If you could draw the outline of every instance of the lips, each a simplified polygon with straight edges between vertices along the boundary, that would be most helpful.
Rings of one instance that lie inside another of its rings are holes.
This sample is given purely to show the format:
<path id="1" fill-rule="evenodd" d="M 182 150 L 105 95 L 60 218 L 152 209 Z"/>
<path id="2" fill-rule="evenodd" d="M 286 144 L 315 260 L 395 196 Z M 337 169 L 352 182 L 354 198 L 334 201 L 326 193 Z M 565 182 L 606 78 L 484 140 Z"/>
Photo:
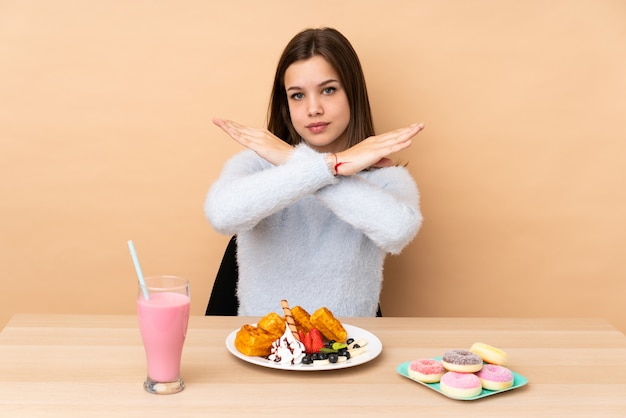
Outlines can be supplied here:
<path id="1" fill-rule="evenodd" d="M 322 132 L 326 129 L 329 124 L 330 123 L 324 122 L 318 122 L 307 125 L 306 128 L 313 133 L 318 133 Z"/>

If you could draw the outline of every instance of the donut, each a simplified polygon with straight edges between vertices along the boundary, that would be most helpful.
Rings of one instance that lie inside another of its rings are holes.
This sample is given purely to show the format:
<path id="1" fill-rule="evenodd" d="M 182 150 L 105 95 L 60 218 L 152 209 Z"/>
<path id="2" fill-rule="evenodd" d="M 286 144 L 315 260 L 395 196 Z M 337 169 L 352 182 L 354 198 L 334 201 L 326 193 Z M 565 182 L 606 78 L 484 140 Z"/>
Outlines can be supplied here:
<path id="1" fill-rule="evenodd" d="M 468 350 L 460 349 L 453 349 L 445 352 L 442 358 L 442 364 L 447 370 L 464 373 L 473 373 L 479 371 L 483 365 L 483 360 L 477 355 Z"/>
<path id="2" fill-rule="evenodd" d="M 513 374 L 510 370 L 503 366 L 498 365 L 486 364 L 476 375 L 480 380 L 483 388 L 490 390 L 501 390 L 509 388 L 513 386 L 514 380 Z"/>
<path id="3" fill-rule="evenodd" d="M 441 377 L 446 371 L 440 361 L 432 359 L 419 359 L 411 362 L 408 369 L 408 374 L 412 379 L 427 383 L 434 383 L 439 382 Z"/>
<path id="4" fill-rule="evenodd" d="M 440 382 L 440 388 L 442 392 L 450 397 L 461 399 L 471 398 L 480 395 L 482 391 L 482 385 L 480 380 L 474 373 L 458 373 L 460 372 L 449 371 L 442 376 Z"/>
<path id="5" fill-rule="evenodd" d="M 504 366 L 508 362 L 508 357 L 506 353 L 500 349 L 486 344 L 477 342 L 472 345 L 470 351 L 482 358 L 484 362 L 492 364 Z"/>

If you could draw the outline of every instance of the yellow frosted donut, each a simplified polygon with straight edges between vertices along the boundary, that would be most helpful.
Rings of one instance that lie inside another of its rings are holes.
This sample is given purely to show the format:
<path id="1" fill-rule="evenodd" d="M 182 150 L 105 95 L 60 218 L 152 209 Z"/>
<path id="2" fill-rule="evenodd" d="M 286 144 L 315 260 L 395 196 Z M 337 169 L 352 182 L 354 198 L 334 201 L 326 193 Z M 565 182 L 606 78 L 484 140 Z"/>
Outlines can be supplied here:
<path id="1" fill-rule="evenodd" d="M 484 362 L 492 364 L 504 366 L 508 360 L 508 355 L 502 350 L 492 346 L 482 343 L 474 343 L 470 349 L 470 351 L 482 358 Z"/>

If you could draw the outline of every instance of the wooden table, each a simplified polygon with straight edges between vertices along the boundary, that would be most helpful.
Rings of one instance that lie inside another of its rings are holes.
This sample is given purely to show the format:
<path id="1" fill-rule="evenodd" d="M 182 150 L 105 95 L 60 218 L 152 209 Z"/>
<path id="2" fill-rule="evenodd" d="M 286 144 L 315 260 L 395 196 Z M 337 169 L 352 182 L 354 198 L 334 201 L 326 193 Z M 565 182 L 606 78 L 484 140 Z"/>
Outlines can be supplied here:
<path id="1" fill-rule="evenodd" d="M 243 362 L 225 349 L 225 337 L 244 323 L 256 322 L 256 318 L 228 317 L 191 317 L 183 358 L 182 373 L 187 388 L 179 394 L 163 396 L 148 394 L 141 387 L 145 376 L 145 358 L 135 316 L 57 315 L 16 315 L 0 334 L 0 415 L 4 417 L 208 417 L 246 416 L 259 417 L 334 417 L 469 416 L 508 416 L 531 417 L 547 416 L 626 417 L 626 336 L 601 319 L 460 319 L 424 318 L 349 318 L 343 322 L 372 331 L 384 343 L 381 355 L 372 361 L 356 367 L 333 371 L 299 372 L 269 369 Z M 510 359 L 509 367 L 529 380 L 527 386 L 474 401 L 453 400 L 397 374 L 396 368 L 400 363 L 418 358 L 438 356 L 451 348 L 467 348 L 478 341 L 497 346 L 508 352 Z"/>

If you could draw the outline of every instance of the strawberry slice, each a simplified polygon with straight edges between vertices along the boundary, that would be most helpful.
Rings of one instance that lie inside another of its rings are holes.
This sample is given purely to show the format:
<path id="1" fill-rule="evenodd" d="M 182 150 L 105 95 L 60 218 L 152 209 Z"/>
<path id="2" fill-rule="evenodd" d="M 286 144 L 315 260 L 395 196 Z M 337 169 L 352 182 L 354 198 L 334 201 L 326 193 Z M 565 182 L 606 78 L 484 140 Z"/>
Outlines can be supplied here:
<path id="1" fill-rule="evenodd" d="M 314 328 L 308 333 L 307 338 L 310 336 L 310 347 L 311 353 L 319 352 L 319 351 L 324 345 L 323 338 L 321 332 L 316 328 Z M 309 351 L 308 349 L 307 352 Z"/>
<path id="2" fill-rule="evenodd" d="M 314 352 L 310 350 L 312 349 L 311 336 L 310 332 L 308 333 L 307 333 L 301 341 L 304 345 L 307 353 L 310 354 L 311 354 Z"/>

